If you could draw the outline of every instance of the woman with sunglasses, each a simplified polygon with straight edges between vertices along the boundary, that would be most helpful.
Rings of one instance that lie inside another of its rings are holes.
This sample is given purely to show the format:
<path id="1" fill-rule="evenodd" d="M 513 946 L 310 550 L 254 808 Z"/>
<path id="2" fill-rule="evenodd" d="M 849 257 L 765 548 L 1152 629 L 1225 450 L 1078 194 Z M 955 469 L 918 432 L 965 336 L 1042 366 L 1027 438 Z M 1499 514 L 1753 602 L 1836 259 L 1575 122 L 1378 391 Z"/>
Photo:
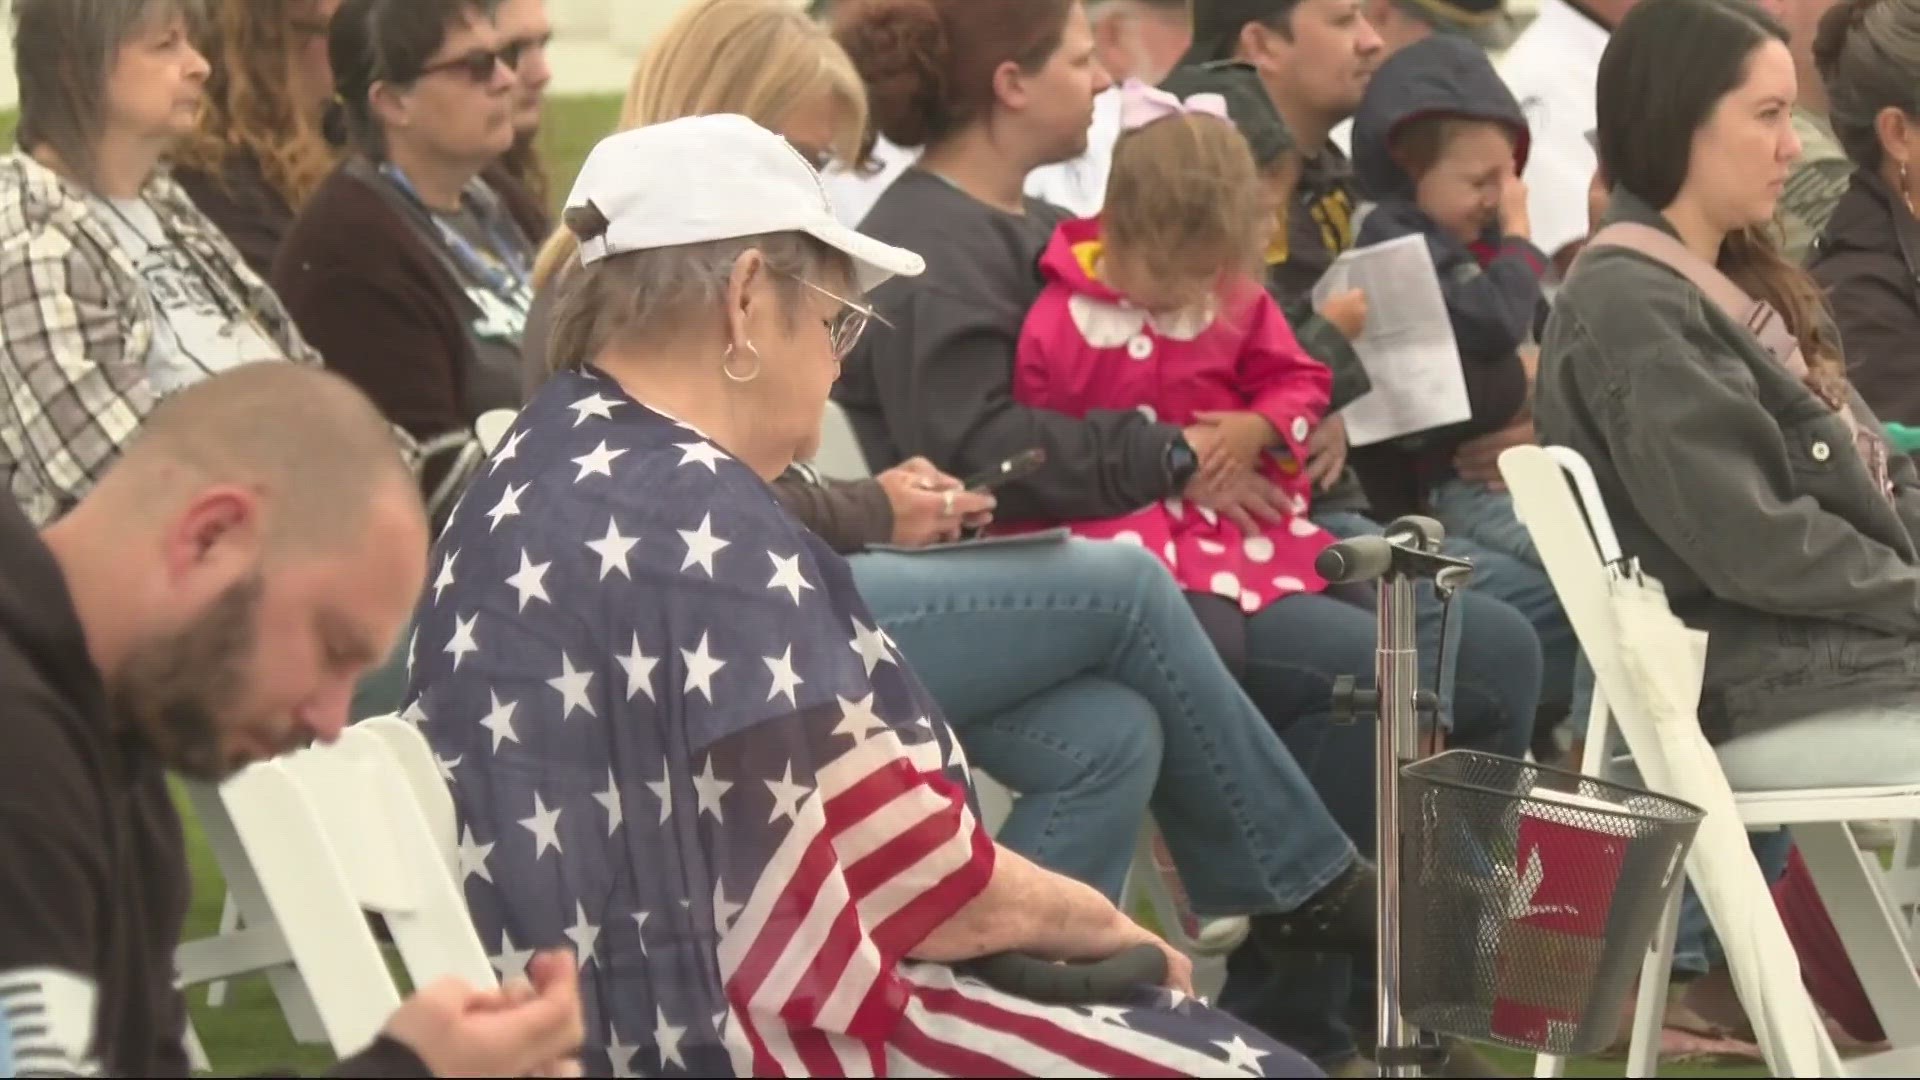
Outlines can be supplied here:
<path id="1" fill-rule="evenodd" d="M 495 0 L 344 0 L 334 18 L 329 51 L 348 142 L 347 157 L 307 202 L 275 261 L 272 282 L 328 365 L 358 384 L 394 422 L 422 443 L 424 492 L 436 524 L 445 516 L 483 458 L 473 423 L 487 411 L 519 406 L 520 344 L 531 296 L 532 245 L 482 173 L 508 149 L 514 139 L 512 50 L 494 22 Z"/>
<path id="2" fill-rule="evenodd" d="M 299 209 L 335 166 L 337 153 L 323 134 L 323 123 L 335 91 L 328 51 L 329 27 L 341 0 L 219 0 L 213 7 L 208 52 L 214 62 L 197 131 L 173 155 L 173 176 L 206 214 L 237 247 L 255 272 L 266 277 Z"/>
<path id="3" fill-rule="evenodd" d="M 44 524 L 75 504 L 138 431 L 159 397 L 221 371 L 258 360 L 318 361 L 271 290 L 160 165 L 179 141 L 192 134 L 208 88 L 209 63 L 194 47 L 188 0 L 16 0 L 13 8 L 20 107 L 17 151 L 0 158 L 0 430 L 0 475 L 31 520 Z"/>

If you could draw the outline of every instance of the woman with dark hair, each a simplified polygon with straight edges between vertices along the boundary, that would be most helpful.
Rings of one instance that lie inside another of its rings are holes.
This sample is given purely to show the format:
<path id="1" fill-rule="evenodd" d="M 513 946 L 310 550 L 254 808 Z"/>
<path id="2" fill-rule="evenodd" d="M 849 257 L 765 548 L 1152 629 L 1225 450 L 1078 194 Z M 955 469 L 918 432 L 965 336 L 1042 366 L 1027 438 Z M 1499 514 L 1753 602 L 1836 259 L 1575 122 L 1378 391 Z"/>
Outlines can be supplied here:
<path id="1" fill-rule="evenodd" d="M 265 277 L 300 208 L 334 166 L 336 153 L 323 136 L 323 121 L 335 91 L 327 47 L 329 27 L 340 0 L 219 0 L 214 16 L 210 50 L 215 57 L 198 128 L 173 155 L 173 177 L 241 252 L 252 270 Z"/>
<path id="2" fill-rule="evenodd" d="M 518 408 L 521 386 L 519 347 L 529 303 L 533 247 L 497 193 L 480 176 L 513 142 L 512 99 L 517 46 L 505 41 L 493 22 L 494 0 L 345 0 L 333 20 L 330 53 L 350 154 L 308 201 L 277 257 L 272 281 L 330 367 L 359 384 L 393 421 L 423 443 L 425 492 L 435 521 L 442 521 L 482 458 L 473 423 L 489 410 Z"/>
<path id="3" fill-rule="evenodd" d="M 1813 51 L 1829 96 L 1829 121 L 1856 169 L 1809 264 L 1813 275 L 1826 290 L 1856 389 L 1883 420 L 1920 426 L 1920 282 L 1920 218 L 1916 217 L 1915 194 L 1920 188 L 1920 86 L 1920 3 L 1915 0 L 1844 0 L 1823 18 Z"/>
<path id="4" fill-rule="evenodd" d="M 209 64 L 194 47 L 189 0 L 16 0 L 14 47 L 20 93 L 19 150 L 0 159 L 0 454 L 0 476 L 31 519 L 43 525 L 75 504 L 121 451 L 162 396 L 227 368 L 262 360 L 318 361 L 273 293 L 161 166 L 178 141 L 193 134 L 209 80 Z"/>
<path id="5" fill-rule="evenodd" d="M 1797 80 L 1783 30 L 1755 7 L 1726 0 L 1644 0 L 1615 31 L 1599 73 L 1599 152 L 1612 186 L 1610 215 L 1559 293 L 1544 340 L 1536 412 L 1542 441 L 1577 449 L 1592 465 L 1625 552 L 1662 583 L 1677 616 L 1711 635 L 1699 717 L 1735 790 L 1904 784 L 1920 779 L 1920 557 L 1920 479 L 1906 457 L 1889 454 L 1874 416 L 1848 382 L 1845 363 L 1813 280 L 1775 249 L 1771 222 L 1799 145 L 1791 121 Z M 1697 911 L 1684 925 L 1674 973 L 1682 978 L 1706 971 L 1705 926 Z"/>

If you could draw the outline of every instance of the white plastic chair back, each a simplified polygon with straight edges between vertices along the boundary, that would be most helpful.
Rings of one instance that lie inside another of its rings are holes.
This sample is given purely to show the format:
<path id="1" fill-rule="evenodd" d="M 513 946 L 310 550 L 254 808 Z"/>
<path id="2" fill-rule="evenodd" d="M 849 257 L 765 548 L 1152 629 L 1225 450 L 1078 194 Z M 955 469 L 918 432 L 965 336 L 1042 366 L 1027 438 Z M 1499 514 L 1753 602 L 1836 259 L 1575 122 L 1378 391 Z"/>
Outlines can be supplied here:
<path id="1" fill-rule="evenodd" d="M 829 400 L 823 418 L 821 447 L 810 464 L 824 478 L 838 480 L 863 480 L 873 474 L 844 411 L 837 402 Z"/>
<path id="2" fill-rule="evenodd" d="M 411 770 L 404 768 L 393 746 L 413 744 L 404 754 L 413 759 L 433 760 L 423 737 L 403 722 L 400 728 L 357 725 L 348 729 L 334 746 L 295 754 L 285 762 L 316 811 L 340 860 L 353 894 L 363 908 L 382 915 L 415 986 L 454 975 L 478 986 L 495 981 L 494 971 L 474 930 L 461 891 L 430 826 Z M 438 793 L 451 817 L 451 800 L 442 786 Z"/>
<path id="3" fill-rule="evenodd" d="M 450 874 L 459 882 L 457 815 L 446 771 L 453 763 L 441 764 L 418 729 L 398 716 L 388 715 L 361 721 L 354 728 L 376 734 L 384 740 L 395 757 L 425 818 L 431 838 Z"/>

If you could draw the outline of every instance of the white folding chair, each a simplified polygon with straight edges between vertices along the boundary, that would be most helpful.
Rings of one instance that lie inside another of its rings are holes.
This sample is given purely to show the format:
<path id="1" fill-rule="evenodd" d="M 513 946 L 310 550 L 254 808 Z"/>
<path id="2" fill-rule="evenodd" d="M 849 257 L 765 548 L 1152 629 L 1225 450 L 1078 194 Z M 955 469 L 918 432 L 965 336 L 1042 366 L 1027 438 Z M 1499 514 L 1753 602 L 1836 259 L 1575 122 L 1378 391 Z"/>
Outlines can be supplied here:
<path id="1" fill-rule="evenodd" d="M 1737 793 L 1743 824 L 1753 829 L 1790 828 L 1855 968 L 1894 1049 L 1848 1062 L 1849 1075 L 1910 1075 L 1920 1060 L 1920 985 L 1901 925 L 1880 892 L 1878 867 L 1854 845 L 1847 822 L 1873 819 L 1920 820 L 1920 783 L 1913 786 Z M 1586 736 L 1585 773 L 1604 774 L 1613 726 L 1607 696 L 1627 686 L 1609 603 L 1608 566 L 1620 560 L 1620 547 L 1588 464 L 1567 448 L 1520 447 L 1503 454 L 1500 465 L 1517 513 L 1533 540 L 1598 681 Z M 1679 900 L 1677 889 L 1643 970 L 1626 1075 L 1657 1075 L 1658 1034 L 1665 1009 Z M 1752 852 L 1744 846 L 1700 849 L 1699 854 L 1713 860 L 1752 860 Z M 1628 747 L 1643 766 L 1660 759 L 1658 743 Z M 1542 1056 L 1536 1076 L 1561 1076 L 1563 1060 Z"/>
<path id="2" fill-rule="evenodd" d="M 354 727 L 331 747 L 310 749 L 249 768 L 222 786 L 221 795 L 240 841 L 333 1049 L 343 1056 L 363 1048 L 375 1038 L 400 999 L 384 954 L 366 923 L 366 911 L 384 918 L 410 980 L 419 985 L 449 974 L 481 986 L 495 981 L 494 970 L 472 927 L 465 904 L 393 745 L 404 737 L 391 729 Z M 430 756 L 420 735 L 412 733 L 418 745 L 411 753 Z"/>
<path id="3" fill-rule="evenodd" d="M 496 409 L 483 413 L 475 422 L 474 427 L 475 435 L 484 453 L 490 455 L 497 449 L 516 420 L 519 413 L 510 409 Z"/>

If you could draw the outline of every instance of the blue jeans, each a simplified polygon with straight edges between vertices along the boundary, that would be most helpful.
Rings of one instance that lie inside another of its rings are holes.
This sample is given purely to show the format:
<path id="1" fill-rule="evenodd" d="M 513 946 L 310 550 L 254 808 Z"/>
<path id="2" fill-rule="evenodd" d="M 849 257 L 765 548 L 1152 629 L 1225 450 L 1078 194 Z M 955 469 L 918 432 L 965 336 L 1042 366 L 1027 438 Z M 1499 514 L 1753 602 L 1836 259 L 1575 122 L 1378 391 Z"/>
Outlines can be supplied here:
<path id="1" fill-rule="evenodd" d="M 1144 814 L 1151 808 L 1197 913 L 1208 915 L 1289 912 L 1340 875 L 1355 859 L 1355 850 L 1295 760 L 1216 656 L 1174 581 L 1151 555 L 1135 546 L 1077 541 L 943 553 L 855 555 L 850 561 L 863 598 L 942 708 L 971 762 L 1020 794 L 999 841 L 1040 864 L 1119 896 Z"/>
<path id="2" fill-rule="evenodd" d="M 1326 797 L 1329 809 L 1364 851 L 1370 851 L 1375 837 L 1374 730 L 1371 724 L 1335 724 L 1328 706 L 1332 674 L 1366 664 L 1362 685 L 1369 685 L 1377 631 L 1369 613 L 1350 607 L 1351 616 L 1284 610 L 1298 598 L 1338 606 L 1327 597 L 1292 598 L 1255 616 L 1275 632 L 1259 638 L 1286 641 L 1287 657 L 1260 654 L 1249 664 L 1248 688 Z M 1516 609 L 1486 594 L 1477 572 L 1475 586 L 1456 595 L 1447 639 L 1451 659 L 1453 729 L 1449 745 L 1519 757 L 1527 748 L 1539 697 L 1541 658 L 1540 643 L 1529 621 Z M 1355 1050 L 1353 1031 L 1346 1014 L 1349 1002 L 1364 1016 L 1373 983 L 1371 964 L 1357 965 L 1347 956 L 1302 956 L 1280 969 L 1254 950 L 1238 950 L 1228 961 L 1229 979 L 1219 1002 L 1228 1011 L 1328 1066 L 1351 1056 Z M 1423 683 L 1430 685 L 1431 663 L 1442 630 L 1441 608 L 1430 587 L 1420 589 L 1418 621 Z M 1381 526 L 1358 513 L 1326 512 L 1314 516 L 1331 533 L 1343 537 L 1381 532 Z M 1466 542 L 1450 541 L 1447 550 L 1480 561 L 1485 552 Z M 1302 671 L 1322 672 L 1322 682 L 1314 686 Z"/>
<path id="3" fill-rule="evenodd" d="M 1544 663 L 1541 700 L 1544 705 L 1566 705 L 1576 731 L 1584 731 L 1591 705 L 1594 679 L 1528 532 L 1515 516 L 1510 493 L 1454 477 L 1435 485 L 1428 498 L 1435 517 L 1447 528 L 1449 536 L 1476 546 L 1475 587 L 1508 602 L 1528 618 L 1539 637 Z"/>

